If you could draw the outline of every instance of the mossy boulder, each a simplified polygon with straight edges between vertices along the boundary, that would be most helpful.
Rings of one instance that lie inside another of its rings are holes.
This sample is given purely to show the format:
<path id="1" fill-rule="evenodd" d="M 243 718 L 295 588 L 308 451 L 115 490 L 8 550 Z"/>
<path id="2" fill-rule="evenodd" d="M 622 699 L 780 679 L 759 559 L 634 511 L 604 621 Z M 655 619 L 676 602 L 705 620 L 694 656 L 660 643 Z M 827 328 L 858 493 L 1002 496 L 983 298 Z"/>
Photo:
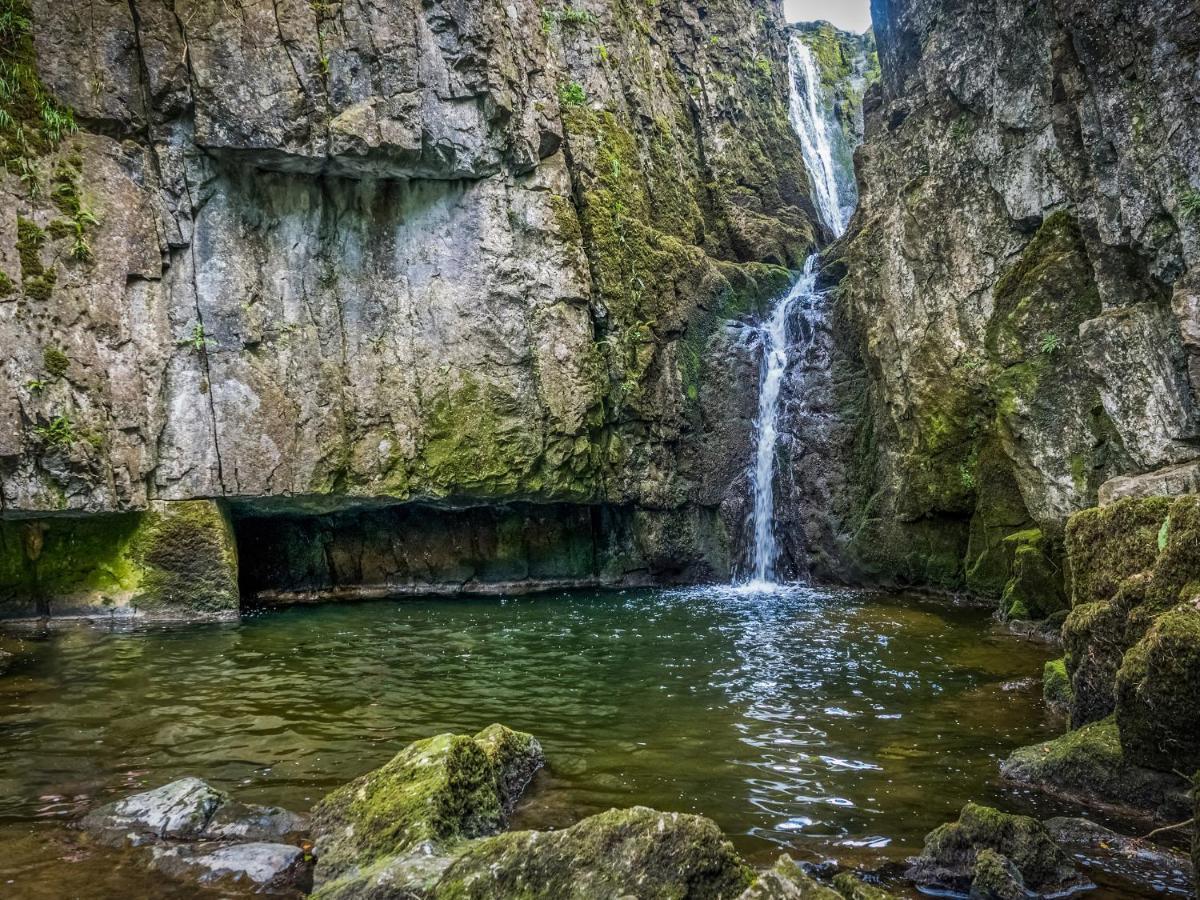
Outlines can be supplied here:
<path id="1" fill-rule="evenodd" d="M 1115 688 L 1116 676 L 1129 645 L 1128 630 L 1128 609 L 1142 594 L 1149 576 L 1147 572 L 1126 578 L 1116 596 L 1110 600 L 1085 603 L 1075 607 L 1064 622 L 1062 632 L 1067 671 L 1072 685 L 1071 726 L 1077 728 L 1110 716 L 1115 708 Z"/>
<path id="2" fill-rule="evenodd" d="M 1073 696 L 1070 679 L 1067 673 L 1065 657 L 1046 662 L 1043 671 L 1043 697 L 1047 704 L 1053 711 L 1064 714 L 1069 711 Z"/>
<path id="3" fill-rule="evenodd" d="M 1030 529 L 1010 535 L 1003 540 L 1011 556 L 1011 576 L 1005 585 L 1001 600 L 1001 608 L 1007 618 L 1042 620 L 1067 607 L 1062 572 L 1052 552 L 1048 552 L 1047 540 L 1040 529 Z"/>
<path id="4" fill-rule="evenodd" d="M 1160 552 L 1159 539 L 1171 505 L 1171 499 L 1163 497 L 1122 499 L 1106 507 L 1086 509 L 1071 517 L 1066 528 L 1066 546 L 1071 573 L 1072 605 L 1111 600 L 1124 580 L 1151 567 Z"/>
<path id="5" fill-rule="evenodd" d="M 1146 769 L 1132 764 L 1124 753 L 1115 719 L 1111 717 L 1075 730 L 1053 740 L 1019 749 L 1010 755 L 1001 766 L 1001 775 L 1010 781 L 1035 786 L 1059 795 L 1086 802 L 1097 802 L 1143 810 L 1149 809 L 1166 818 L 1186 812 L 1188 806 L 1186 782 L 1176 776 Z"/>
<path id="6" fill-rule="evenodd" d="M 1166 771 L 1193 771 L 1200 766 L 1200 609 L 1191 604 L 1184 604 L 1158 618 L 1145 636 L 1126 654 L 1116 679 L 1116 720 L 1119 727 L 1122 746 L 1129 760 L 1139 765 Z"/>
<path id="7" fill-rule="evenodd" d="M 473 737 L 447 733 L 412 743 L 385 765 L 328 794 L 313 810 L 312 830 L 318 862 L 314 874 L 318 885 L 423 845 L 433 850 L 445 848 L 461 840 L 494 834 L 502 829 L 517 797 L 544 760 L 539 742 L 531 736 L 494 725 Z"/>
<path id="8" fill-rule="evenodd" d="M 588 900 L 598 897 L 690 898 L 700 900 L 737 897 L 752 881 L 752 873 L 714 822 L 702 817 L 636 807 L 625 810 L 612 810 L 586 819 L 572 827 L 558 832 L 514 832 L 474 842 L 445 872 L 431 896 L 438 898 L 490 900 L 499 897 L 520 897 L 524 900 Z"/>
<path id="9" fill-rule="evenodd" d="M 1007 860 L 1019 875 L 1024 887 L 1042 893 L 1067 891 L 1084 883 L 1072 861 L 1054 842 L 1041 824 L 1033 818 L 1008 814 L 989 807 L 968 803 L 963 809 L 957 822 L 941 826 L 926 837 L 924 849 L 905 876 L 921 887 L 962 892 L 969 892 L 978 876 L 986 883 L 1000 883 L 996 870 L 1008 870 L 1005 865 L 986 856 L 982 871 L 976 870 L 984 851 L 991 851 Z"/>

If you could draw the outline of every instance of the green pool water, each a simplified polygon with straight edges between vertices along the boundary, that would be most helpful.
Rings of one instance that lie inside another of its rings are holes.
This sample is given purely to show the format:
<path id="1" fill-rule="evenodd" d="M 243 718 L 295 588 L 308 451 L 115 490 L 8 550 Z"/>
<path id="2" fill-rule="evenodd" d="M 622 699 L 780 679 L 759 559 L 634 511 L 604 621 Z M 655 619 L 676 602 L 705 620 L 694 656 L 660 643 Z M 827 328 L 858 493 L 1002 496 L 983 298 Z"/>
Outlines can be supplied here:
<path id="1" fill-rule="evenodd" d="M 139 896 L 148 883 L 135 859 L 110 857 L 64 826 L 90 806 L 186 775 L 202 777 L 246 800 L 306 810 L 328 790 L 386 761 L 407 742 L 442 731 L 473 732 L 496 720 L 539 736 L 549 761 L 516 814 L 515 828 L 560 827 L 614 806 L 645 805 L 712 816 L 750 860 L 764 864 L 784 849 L 799 858 L 875 865 L 916 853 L 927 831 L 954 816 L 967 799 L 1025 808 L 1033 802 L 998 783 L 997 765 L 1011 749 L 1055 734 L 1041 707 L 1039 676 L 1049 648 L 1014 637 L 993 624 L 987 612 L 902 596 L 795 588 L 768 595 L 714 589 L 573 594 L 512 599 L 402 601 L 295 608 L 252 615 L 235 624 L 124 630 L 76 627 L 26 641 L 27 656 L 0 684 L 0 845 L 0 895 L 64 897 L 81 885 L 91 897 Z"/>

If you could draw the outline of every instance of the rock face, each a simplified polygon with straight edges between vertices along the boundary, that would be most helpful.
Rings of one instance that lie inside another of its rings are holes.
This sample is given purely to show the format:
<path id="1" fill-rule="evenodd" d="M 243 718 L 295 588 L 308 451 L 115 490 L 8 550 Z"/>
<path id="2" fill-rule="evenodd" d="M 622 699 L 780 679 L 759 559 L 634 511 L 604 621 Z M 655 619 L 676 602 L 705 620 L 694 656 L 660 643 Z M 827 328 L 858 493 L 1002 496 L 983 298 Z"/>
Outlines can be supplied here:
<path id="1" fill-rule="evenodd" d="M 648 556 L 665 555 L 682 517 L 696 570 L 719 575 L 729 569 L 729 528 L 718 512 L 749 452 L 748 421 L 725 427 L 732 374 L 719 363 L 730 336 L 723 323 L 753 311 L 783 289 L 815 240 L 806 175 L 786 116 L 786 39 L 777 3 L 584 4 L 346 4 L 342 3 L 108 4 L 87 13 L 42 0 L 17 1 L 20 25 L 2 36 L 0 56 L 29 74 L 7 111 L 23 132 L 0 126 L 6 173 L 0 180 L 0 333 L 9 355 L 0 372 L 0 513 L 6 518 L 146 511 L 155 501 L 234 500 L 233 511 L 303 514 L 421 501 L 456 507 L 513 502 L 576 504 L 633 511 L 647 519 Z M 39 96 L 55 97 L 53 126 L 28 112 Z"/>
<path id="2" fill-rule="evenodd" d="M 1200 123 L 1193 81 L 1200 41 L 1194 9 L 1165 0 L 1140 5 L 1114 0 L 957 4 L 936 0 L 875 0 L 872 7 L 884 81 L 866 100 L 867 138 L 858 158 L 861 203 L 846 240 L 833 254 L 844 270 L 839 299 L 843 358 L 865 376 L 862 389 L 845 414 L 857 418 L 849 515 L 842 527 L 851 567 L 861 577 L 965 588 L 1004 599 L 1005 613 L 1045 615 L 1066 604 L 1061 565 L 1063 526 L 1071 513 L 1095 504 L 1102 482 L 1180 464 L 1196 456 L 1197 263 L 1200 253 Z M 1015 547 L 1005 539 L 1018 533 L 1038 536 Z M 1037 610 L 1021 594 L 1045 599 Z"/>

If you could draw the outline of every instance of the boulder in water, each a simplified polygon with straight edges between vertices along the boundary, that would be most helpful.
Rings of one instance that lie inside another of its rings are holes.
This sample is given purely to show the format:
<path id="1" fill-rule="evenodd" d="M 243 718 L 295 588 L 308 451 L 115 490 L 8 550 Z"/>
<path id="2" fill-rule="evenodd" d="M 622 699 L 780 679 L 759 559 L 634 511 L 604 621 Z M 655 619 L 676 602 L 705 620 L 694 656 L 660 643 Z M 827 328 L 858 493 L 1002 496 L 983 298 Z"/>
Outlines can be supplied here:
<path id="1" fill-rule="evenodd" d="M 372 869 L 387 857 L 401 856 L 427 844 L 430 854 L 444 850 L 460 840 L 494 834 L 506 826 L 508 813 L 533 774 L 545 762 L 539 742 L 530 735 L 494 725 L 474 736 L 444 734 L 412 743 L 385 765 L 328 794 L 313 811 L 312 830 L 318 860 L 314 880 L 319 885 L 355 871 Z"/>
<path id="2" fill-rule="evenodd" d="M 879 887 L 867 883 L 850 873 L 843 873 L 836 876 L 833 881 L 834 887 L 845 900 L 894 900 L 893 895 Z"/>
<path id="3" fill-rule="evenodd" d="M 188 777 L 148 791 L 127 797 L 99 808 L 85 816 L 81 823 L 82 828 L 123 840 L 127 838 L 136 844 L 151 839 L 195 840 L 201 838 L 209 822 L 220 806 L 230 798 L 200 779 Z"/>
<path id="4" fill-rule="evenodd" d="M 519 896 L 526 900 L 591 900 L 598 897 L 684 897 L 701 900 L 737 897 L 752 881 L 751 871 L 713 821 L 702 817 L 636 807 L 597 814 L 561 831 L 508 833 L 469 842 L 462 846 L 426 896 L 434 899 L 477 900 Z M 321 893 L 320 897 L 403 897 L 405 893 L 346 892 Z"/>
<path id="5" fill-rule="evenodd" d="M 920 887 L 967 893 L 977 879 L 981 879 L 980 891 L 1000 890 L 1005 881 L 1000 875 L 1009 868 L 988 856 L 977 872 L 978 859 L 985 850 L 992 851 L 1012 864 L 1026 889 L 1038 893 L 1053 893 L 1075 889 L 1087 884 L 1070 859 L 1054 842 L 1043 825 L 1033 818 L 1007 814 L 989 807 L 968 803 L 963 809 L 957 822 L 941 826 L 927 836 L 924 849 L 905 875 Z"/>

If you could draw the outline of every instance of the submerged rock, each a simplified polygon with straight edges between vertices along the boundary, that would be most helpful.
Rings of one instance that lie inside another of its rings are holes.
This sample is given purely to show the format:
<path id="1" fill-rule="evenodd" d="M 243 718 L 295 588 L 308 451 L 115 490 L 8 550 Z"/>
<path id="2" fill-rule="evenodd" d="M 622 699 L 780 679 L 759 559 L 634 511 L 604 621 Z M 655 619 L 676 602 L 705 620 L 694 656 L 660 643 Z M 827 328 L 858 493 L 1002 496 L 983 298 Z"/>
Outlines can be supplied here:
<path id="1" fill-rule="evenodd" d="M 1054 842 L 1044 827 L 1034 818 L 1007 814 L 985 806 L 969 803 L 963 809 L 957 822 L 941 826 L 927 836 L 924 850 L 905 875 L 920 887 L 971 893 L 972 896 L 1003 898 L 1012 889 L 1013 871 L 1023 888 L 1039 893 L 1053 893 L 1074 889 L 1086 884 L 1069 858 Z M 984 856 L 984 851 L 992 851 L 992 855 Z"/>
<path id="2" fill-rule="evenodd" d="M 148 839 L 173 839 L 192 840 L 201 838 L 209 822 L 221 804 L 228 800 L 228 796 L 200 779 L 187 777 L 149 791 L 134 795 L 96 809 L 82 819 L 81 828 L 139 842 Z"/>
<path id="3" fill-rule="evenodd" d="M 222 882 L 229 884 L 251 884 L 259 888 L 288 886 L 305 881 L 306 855 L 303 849 L 295 845 L 260 842 L 226 845 L 221 844 L 171 845 L 153 848 L 152 866 L 174 878 L 195 880 L 201 883 Z"/>
<path id="4" fill-rule="evenodd" d="M 850 873 L 843 873 L 836 876 L 833 881 L 834 887 L 845 900 L 893 900 L 893 895 L 883 889 L 867 883 Z"/>
<path id="5" fill-rule="evenodd" d="M 313 811 L 312 830 L 318 861 L 314 877 L 318 885 L 344 875 L 354 869 L 368 869 L 387 857 L 401 855 L 427 843 L 436 852 L 464 839 L 494 834 L 503 828 L 513 804 L 544 760 L 540 744 L 531 736 L 495 724 L 474 737 L 447 733 L 415 742 L 398 753 L 390 762 L 326 796 Z"/>
<path id="6" fill-rule="evenodd" d="M 1187 817 L 1190 804 L 1187 781 L 1173 774 L 1154 771 L 1130 764 L 1122 748 L 1116 723 L 1111 717 L 1046 742 L 1016 750 L 1001 766 L 1001 775 L 1011 781 L 1031 785 L 1075 799 L 1151 811 L 1166 819 Z"/>
<path id="7" fill-rule="evenodd" d="M 151 865 L 168 876 L 186 880 L 253 884 L 259 887 L 303 886 L 309 882 L 310 856 L 299 846 L 283 841 L 298 838 L 307 825 L 304 817 L 284 809 L 239 803 L 199 778 L 187 777 L 100 807 L 82 818 L 80 827 L 97 834 L 105 842 L 115 844 L 149 845 Z"/>

